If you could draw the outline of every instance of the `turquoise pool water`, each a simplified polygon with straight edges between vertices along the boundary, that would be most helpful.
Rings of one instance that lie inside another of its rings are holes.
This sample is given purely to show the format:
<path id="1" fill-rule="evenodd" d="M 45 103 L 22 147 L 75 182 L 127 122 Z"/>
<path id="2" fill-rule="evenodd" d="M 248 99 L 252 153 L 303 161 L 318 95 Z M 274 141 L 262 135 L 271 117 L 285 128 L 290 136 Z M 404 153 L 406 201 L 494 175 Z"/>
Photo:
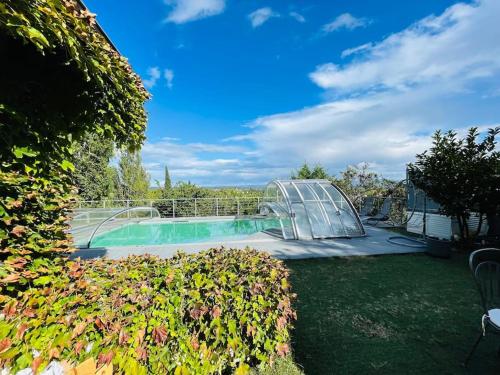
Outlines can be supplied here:
<path id="1" fill-rule="evenodd" d="M 275 219 L 239 219 L 235 220 L 193 221 L 184 222 L 180 221 L 162 222 L 153 222 L 131 223 L 98 235 L 92 240 L 91 247 L 102 247 L 144 245 L 153 245 L 216 241 L 228 239 L 238 239 L 271 228 L 280 228 L 279 220 Z"/>

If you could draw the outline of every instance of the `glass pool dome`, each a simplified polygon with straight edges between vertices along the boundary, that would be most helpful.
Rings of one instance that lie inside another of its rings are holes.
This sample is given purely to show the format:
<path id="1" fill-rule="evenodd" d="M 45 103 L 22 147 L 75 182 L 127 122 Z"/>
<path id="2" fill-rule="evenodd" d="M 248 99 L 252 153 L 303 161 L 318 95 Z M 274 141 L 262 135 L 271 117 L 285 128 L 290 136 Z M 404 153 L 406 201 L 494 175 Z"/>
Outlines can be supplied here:
<path id="1" fill-rule="evenodd" d="M 266 186 L 263 202 L 260 207 L 260 213 L 264 215 L 273 216 L 279 219 L 282 234 L 284 239 L 298 239 L 302 240 L 344 237 L 356 237 L 365 235 L 365 231 L 357 213 L 347 196 L 336 186 L 327 180 L 274 180 Z"/>

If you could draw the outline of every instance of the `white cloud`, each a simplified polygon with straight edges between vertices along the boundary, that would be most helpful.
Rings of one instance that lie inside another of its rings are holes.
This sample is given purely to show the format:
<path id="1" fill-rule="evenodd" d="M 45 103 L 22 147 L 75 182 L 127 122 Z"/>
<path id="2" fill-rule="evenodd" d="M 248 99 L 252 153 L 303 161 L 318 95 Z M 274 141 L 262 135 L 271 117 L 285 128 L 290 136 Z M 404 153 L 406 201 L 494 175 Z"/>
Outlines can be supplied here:
<path id="1" fill-rule="evenodd" d="M 161 75 L 160 70 L 159 68 L 155 66 L 156 67 L 149 67 L 147 71 L 148 78 L 142 80 L 144 85 L 147 89 L 152 89 L 156 84 Z"/>
<path id="2" fill-rule="evenodd" d="M 165 69 L 164 72 L 164 78 L 166 79 L 167 83 L 167 87 L 170 89 L 172 89 L 173 85 L 174 74 L 173 70 L 169 69 Z"/>
<path id="3" fill-rule="evenodd" d="M 484 0 L 473 4 L 458 4 L 447 9 L 442 15 L 428 17 L 405 30 L 372 45 L 368 44 L 359 49 L 355 59 L 344 67 L 332 64 L 320 66 L 310 77 L 333 98 L 323 104 L 291 112 L 258 118 L 251 125 L 248 133 L 233 137 L 229 141 L 253 142 L 255 148 L 250 151 L 255 164 L 269 163 L 275 168 L 262 168 L 261 177 L 263 181 L 275 177 L 283 177 L 306 160 L 310 163 L 322 163 L 332 172 L 344 169 L 346 165 L 368 162 L 387 177 L 400 178 L 404 177 L 406 163 L 413 161 L 416 154 L 430 146 L 430 135 L 437 129 L 455 129 L 462 134 L 468 126 L 500 123 L 500 108 L 497 97 L 482 95 L 493 92 L 500 87 L 500 52 L 498 20 L 500 16 L 500 2 L 496 0 Z"/>
<path id="4" fill-rule="evenodd" d="M 345 49 L 347 50 L 342 51 L 341 56 L 343 58 L 350 56 L 354 54 L 358 54 L 367 50 L 371 48 L 374 45 L 371 43 L 367 43 L 356 47 Z"/>
<path id="5" fill-rule="evenodd" d="M 413 161 L 415 155 L 428 147 L 431 141 L 430 136 L 435 129 L 454 129 L 463 134 L 466 127 L 478 125 L 483 130 L 490 124 L 500 123 L 500 107 L 494 94 L 500 86 L 500 29 L 497 21 L 500 17 L 500 2 L 496 0 L 485 0 L 470 4 L 458 4 L 447 9 L 443 14 L 426 18 L 398 33 L 344 54 L 354 56 L 346 65 L 323 65 L 311 74 L 311 79 L 325 90 L 325 103 L 291 112 L 260 117 L 245 126 L 243 134 L 234 136 L 215 144 L 197 143 L 183 144 L 175 139 L 145 144 L 143 155 L 144 161 L 160 163 L 160 167 L 148 170 L 154 178 L 162 179 L 164 161 L 176 172 L 176 179 L 189 179 L 200 184 L 221 185 L 263 183 L 273 178 L 289 176 L 291 171 L 304 162 L 321 163 L 332 173 L 362 162 L 367 162 L 386 177 L 403 179 L 406 163 Z"/>
<path id="6" fill-rule="evenodd" d="M 301 23 L 304 23 L 306 20 L 304 16 L 297 12 L 293 11 L 288 14 L 297 21 Z"/>
<path id="7" fill-rule="evenodd" d="M 349 13 L 343 13 L 337 17 L 331 22 L 323 26 L 322 29 L 325 33 L 329 33 L 341 29 L 353 30 L 360 27 L 366 27 L 372 21 L 365 18 L 357 18 L 353 16 Z"/>
<path id="8" fill-rule="evenodd" d="M 441 15 L 427 17 L 401 32 L 392 35 L 382 41 L 364 49 L 365 53 L 362 58 L 344 66 L 331 63 L 321 65 L 309 76 L 318 85 L 324 88 L 350 92 L 372 88 L 408 88 L 416 84 L 423 84 L 442 81 L 448 84 L 487 77 L 497 74 L 500 68 L 500 29 L 497 24 L 500 13 L 500 2 L 496 0 L 485 0 L 478 3 L 468 4 L 460 3 L 450 7 Z"/>
<path id="9" fill-rule="evenodd" d="M 158 141 L 154 142 L 149 141 L 145 143 L 142 149 L 142 157 L 146 168 L 148 172 L 152 177 L 152 181 L 157 180 L 163 183 L 164 175 L 164 167 L 166 164 L 169 168 L 171 176 L 174 181 L 189 180 L 206 185 L 219 185 L 223 184 L 228 175 L 237 176 L 246 171 L 245 166 L 249 162 L 241 159 L 241 156 L 248 150 L 244 147 L 230 144 L 184 143 L 175 138 L 166 137 Z"/>
<path id="10" fill-rule="evenodd" d="M 225 8 L 225 0 L 165 0 L 165 3 L 172 8 L 166 19 L 167 22 L 170 22 L 180 24 L 196 20 L 212 16 L 222 13 Z"/>
<path id="11" fill-rule="evenodd" d="M 250 21 L 253 28 L 256 28 L 262 25 L 266 22 L 271 18 L 275 17 L 279 17 L 280 15 L 272 10 L 270 7 L 264 7 L 256 10 L 249 14 L 248 17 Z"/>

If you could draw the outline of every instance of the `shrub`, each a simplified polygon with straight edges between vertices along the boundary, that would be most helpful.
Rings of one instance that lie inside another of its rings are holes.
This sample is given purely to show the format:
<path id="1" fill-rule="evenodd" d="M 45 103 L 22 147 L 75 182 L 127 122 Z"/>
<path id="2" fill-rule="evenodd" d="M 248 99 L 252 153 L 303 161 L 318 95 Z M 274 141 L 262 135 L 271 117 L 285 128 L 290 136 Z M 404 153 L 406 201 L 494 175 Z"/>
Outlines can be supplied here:
<path id="1" fill-rule="evenodd" d="M 416 162 L 408 166 L 409 177 L 416 187 L 422 190 L 433 200 L 440 205 L 440 210 L 443 214 L 456 217 L 460 230 L 461 240 L 466 240 L 480 233 L 482 222 L 483 214 L 496 214 L 499 210 L 500 200 L 499 179 L 500 161 L 500 153 L 496 149 L 496 138 L 500 132 L 500 128 L 489 129 L 488 133 L 482 140 L 478 140 L 480 134 L 477 128 L 470 128 L 465 138 L 460 139 L 455 131 L 450 131 L 443 133 L 437 130 L 433 136 L 433 145 L 429 150 L 416 156 Z M 470 213 L 475 211 L 480 214 L 479 225 L 475 233 L 469 233 L 468 221 Z"/>
<path id="2" fill-rule="evenodd" d="M 289 329 L 295 314 L 291 307 L 291 295 L 287 277 L 288 273 L 282 262 L 254 250 L 213 249 L 194 255 L 180 254 L 165 260 L 150 256 L 140 257 L 134 256 L 118 261 L 103 259 L 88 261 L 70 261 L 61 266 L 59 277 L 45 280 L 42 286 L 24 292 L 20 298 L 3 297 L 3 318 L 0 323 L 0 367 L 9 367 L 14 371 L 29 367 L 36 371 L 42 369 L 52 360 L 67 360 L 76 365 L 91 357 L 101 364 L 112 363 L 116 373 L 140 374 L 145 373 L 207 374 L 234 371 L 242 374 L 247 373 L 250 367 L 263 366 L 288 353 Z"/>

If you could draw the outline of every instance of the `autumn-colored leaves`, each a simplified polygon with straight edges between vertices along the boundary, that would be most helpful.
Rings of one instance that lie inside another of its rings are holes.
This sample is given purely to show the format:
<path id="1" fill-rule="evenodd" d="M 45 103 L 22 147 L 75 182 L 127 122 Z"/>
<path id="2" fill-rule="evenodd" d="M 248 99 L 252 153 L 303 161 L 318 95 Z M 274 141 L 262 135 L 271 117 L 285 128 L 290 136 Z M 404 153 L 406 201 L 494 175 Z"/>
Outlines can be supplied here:
<path id="1" fill-rule="evenodd" d="M 69 361 L 75 366 L 92 357 L 100 367 L 110 363 L 116 373 L 140 374 L 153 373 L 205 374 L 237 371 L 245 375 L 249 367 L 270 361 L 275 356 L 289 353 L 289 331 L 296 314 L 291 307 L 291 294 L 287 283 L 281 283 L 288 273 L 282 263 L 264 254 L 251 250 L 213 249 L 198 255 L 178 255 L 172 259 L 164 260 L 152 257 L 131 257 L 120 261 L 98 260 L 88 262 L 74 261 L 67 262 L 49 286 L 26 291 L 20 300 L 4 296 L 0 302 L 5 319 L 0 321 L 0 331 L 7 337 L 0 342 L 0 367 L 7 365 L 14 370 L 30 367 L 41 370 L 52 360 Z M 29 360 L 34 349 L 41 354 L 35 358 Z"/>

